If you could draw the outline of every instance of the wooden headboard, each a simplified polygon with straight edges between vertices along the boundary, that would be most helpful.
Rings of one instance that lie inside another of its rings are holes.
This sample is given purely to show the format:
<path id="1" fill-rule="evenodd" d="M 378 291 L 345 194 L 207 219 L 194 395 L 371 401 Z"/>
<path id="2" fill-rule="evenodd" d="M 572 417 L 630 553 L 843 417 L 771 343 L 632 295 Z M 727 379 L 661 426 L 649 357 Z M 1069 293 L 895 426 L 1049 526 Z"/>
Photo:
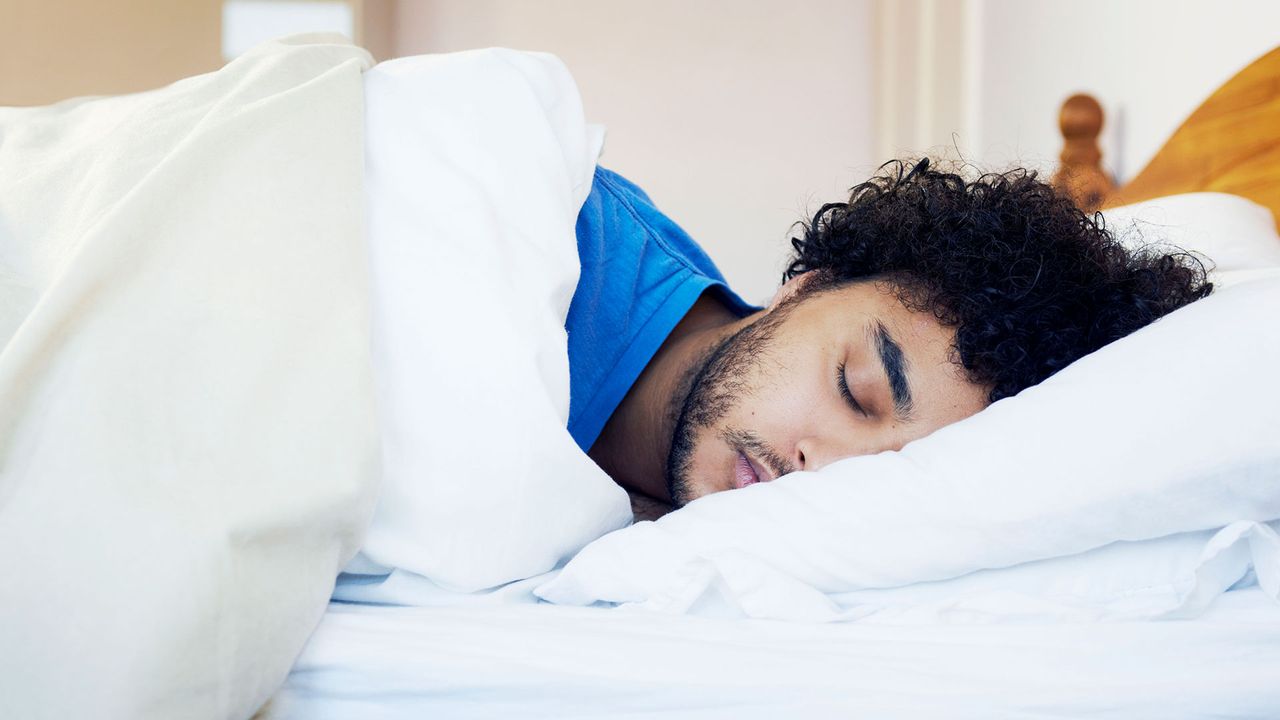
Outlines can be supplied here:
<path id="1" fill-rule="evenodd" d="M 1089 96 L 1072 96 L 1063 106 L 1060 121 L 1065 137 L 1060 171 L 1054 177 L 1054 183 L 1070 192 L 1085 209 L 1127 204 L 1165 195 L 1201 191 L 1217 191 L 1243 196 L 1270 208 L 1274 217 L 1280 219 L 1280 48 L 1276 48 L 1246 67 L 1219 88 L 1194 111 L 1135 178 L 1116 190 L 1100 167 L 1096 139 L 1102 123 L 1101 107 Z"/>

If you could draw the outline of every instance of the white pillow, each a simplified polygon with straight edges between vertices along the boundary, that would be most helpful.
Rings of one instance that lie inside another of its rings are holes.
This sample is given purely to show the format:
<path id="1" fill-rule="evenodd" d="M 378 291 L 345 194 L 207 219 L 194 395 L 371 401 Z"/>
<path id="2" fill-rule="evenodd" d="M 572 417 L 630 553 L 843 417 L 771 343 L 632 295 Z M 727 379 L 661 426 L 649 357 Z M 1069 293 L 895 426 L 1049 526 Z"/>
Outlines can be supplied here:
<path id="1" fill-rule="evenodd" d="M 579 449 L 567 430 L 569 379 L 565 317 L 580 273 L 574 223 L 590 187 L 603 135 L 586 127 L 578 93 L 566 69 L 554 56 L 494 49 L 453 54 L 405 58 L 381 64 L 366 74 L 366 181 L 374 292 L 374 350 L 383 434 L 383 478 L 378 509 L 353 573 L 379 574 L 408 570 L 454 591 L 476 591 L 546 572 L 601 535 L 631 522 L 628 496 Z"/>
<path id="2" fill-rule="evenodd" d="M 1205 192 L 1168 196 L 1103 211 L 1106 227 L 1130 247 L 1152 244 L 1159 246 L 1174 246 L 1199 253 L 1210 259 L 1216 273 L 1280 266 L 1280 239 L 1276 233 L 1275 219 L 1269 209 L 1243 197 L 1223 193 Z"/>
<path id="3" fill-rule="evenodd" d="M 1045 382 L 895 452 L 842 460 L 814 473 L 800 473 L 766 484 L 702 498 L 654 523 L 642 523 L 601 539 L 581 552 L 558 577 L 536 590 L 546 600 L 565 603 L 624 602 L 683 612 L 705 606 L 709 596 L 729 598 L 736 609 L 752 616 L 833 619 L 843 616 L 824 594 L 837 594 L 954 578 L 976 571 L 1074 555 L 1121 541 L 1146 541 L 1186 532 L 1209 531 L 1237 522 L 1280 519 L 1280 351 L 1280 270 L 1219 273 L 1222 290 L 1078 361 Z M 1161 548 L 1186 547 L 1172 541 L 1125 554 L 1135 565 L 1166 561 L 1169 586 L 1177 584 L 1203 560 L 1194 552 L 1170 561 Z M 1079 599 L 1123 596 L 1128 589 L 1125 572 L 1091 573 L 1077 570 Z M 1266 564 L 1270 578 L 1280 574 L 1280 555 L 1260 539 L 1249 561 Z M 1257 224 L 1257 249 L 1275 241 L 1274 226 Z M 1165 603 L 1145 606 L 1151 615 L 1170 611 Z M 989 589 L 1001 590 L 1001 575 L 993 572 Z M 1131 575 L 1149 584 L 1149 573 Z"/>

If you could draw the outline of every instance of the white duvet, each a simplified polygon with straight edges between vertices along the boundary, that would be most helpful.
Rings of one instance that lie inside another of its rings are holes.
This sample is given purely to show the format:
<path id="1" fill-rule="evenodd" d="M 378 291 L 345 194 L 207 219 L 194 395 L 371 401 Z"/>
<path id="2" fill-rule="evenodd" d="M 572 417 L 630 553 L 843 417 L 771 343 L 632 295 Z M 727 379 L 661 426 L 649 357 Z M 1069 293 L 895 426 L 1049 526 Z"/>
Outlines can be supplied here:
<path id="1" fill-rule="evenodd" d="M 481 591 L 549 571 L 600 535 L 630 522 L 629 502 L 624 492 L 578 449 L 568 431 L 569 373 L 564 320 L 580 273 L 573 224 L 590 187 L 602 136 L 586 126 L 577 92 L 565 67 L 553 56 L 494 49 L 447 55 L 412 57 L 384 63 L 365 74 L 367 215 L 373 281 L 374 355 L 383 439 L 383 473 L 377 514 L 351 574 L 382 578 L 409 574 L 460 592 Z"/>

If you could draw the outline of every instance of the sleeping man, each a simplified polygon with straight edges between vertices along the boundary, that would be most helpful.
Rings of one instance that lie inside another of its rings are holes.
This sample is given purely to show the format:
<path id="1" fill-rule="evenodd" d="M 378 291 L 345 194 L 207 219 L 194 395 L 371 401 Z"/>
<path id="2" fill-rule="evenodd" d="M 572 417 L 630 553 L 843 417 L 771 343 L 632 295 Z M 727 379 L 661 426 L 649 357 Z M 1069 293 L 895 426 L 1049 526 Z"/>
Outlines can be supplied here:
<path id="1" fill-rule="evenodd" d="M 729 289 L 709 257 L 639 189 L 616 174 L 600 168 L 576 226 L 583 272 L 567 318 L 571 381 L 570 432 L 596 463 L 631 493 L 637 516 L 650 518 L 709 493 L 739 488 L 798 470 L 815 470 L 836 459 L 893 450 L 1041 381 L 1077 359 L 1212 291 L 1201 264 L 1193 256 L 1127 250 L 1098 222 L 1025 170 L 967 179 L 921 162 L 888 164 L 879 175 L 853 189 L 848 202 L 825 204 L 803 228 L 780 289 L 765 309 L 754 308 Z"/>

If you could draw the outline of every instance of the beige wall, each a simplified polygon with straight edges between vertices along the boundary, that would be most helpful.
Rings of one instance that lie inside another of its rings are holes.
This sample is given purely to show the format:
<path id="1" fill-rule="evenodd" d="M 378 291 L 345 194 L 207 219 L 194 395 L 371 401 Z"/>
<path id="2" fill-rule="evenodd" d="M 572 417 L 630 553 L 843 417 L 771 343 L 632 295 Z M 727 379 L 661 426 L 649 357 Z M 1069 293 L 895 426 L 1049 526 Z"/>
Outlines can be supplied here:
<path id="1" fill-rule="evenodd" d="M 1280 4 L 1272 0 L 1126 0 L 1078 0 L 1068 3 L 1042 0 L 877 0 L 878 32 L 879 141 L 882 148 L 944 149 L 954 145 L 968 159 L 990 170 L 1022 165 L 1048 172 L 1055 169 L 1062 144 L 1056 119 L 1063 99 L 1076 92 L 1085 91 L 1100 99 L 1108 117 L 1101 140 L 1104 164 L 1123 181 L 1138 173 L 1191 111 L 1215 89 L 1250 62 L 1280 44 Z"/>
<path id="2" fill-rule="evenodd" d="M 1273 0 L 1129 0 L 1077 0 L 1071 3 L 983 0 L 980 9 L 980 80 L 974 100 L 983 124 L 982 156 L 992 164 L 1022 163 L 1044 167 L 1054 166 L 1062 146 L 1056 121 L 1059 104 L 1072 92 L 1087 91 L 1097 96 L 1107 113 L 1110 122 L 1103 135 L 1104 162 L 1126 180 L 1138 172 L 1193 109 L 1223 82 L 1263 53 L 1280 45 L 1280 3 Z"/>
<path id="3" fill-rule="evenodd" d="M 709 251 L 736 289 L 754 301 L 767 298 L 777 286 L 791 225 L 823 201 L 837 198 L 878 164 L 872 154 L 871 0 L 646 0 L 399 0 L 395 8 L 395 54 L 402 55 L 498 45 L 553 52 L 564 60 L 580 85 L 589 119 L 610 129 L 602 163 L 637 182 Z"/>
<path id="4" fill-rule="evenodd" d="M 217 0 L 0 0 L 0 105 L 24 105 L 43 104 L 78 95 L 132 92 L 162 85 L 182 77 L 217 69 L 222 63 L 220 52 L 221 1 Z"/>
<path id="5" fill-rule="evenodd" d="M 871 0 L 351 0 L 358 33 L 378 58 L 497 45 L 553 52 L 565 61 L 581 86 L 589 119 L 610 128 L 603 163 L 637 181 L 707 249 L 736 288 L 751 300 L 765 300 L 777 285 L 793 224 L 825 201 L 836 199 L 874 168 Z M 221 65 L 221 0 L 0 0 L 0 105 L 39 104 L 77 95 L 136 92 Z"/>
<path id="6" fill-rule="evenodd" d="M 372 54 L 377 61 L 385 60 L 395 56 L 395 31 L 397 4 L 396 0 L 347 0 L 353 12 L 357 42 Z"/>

